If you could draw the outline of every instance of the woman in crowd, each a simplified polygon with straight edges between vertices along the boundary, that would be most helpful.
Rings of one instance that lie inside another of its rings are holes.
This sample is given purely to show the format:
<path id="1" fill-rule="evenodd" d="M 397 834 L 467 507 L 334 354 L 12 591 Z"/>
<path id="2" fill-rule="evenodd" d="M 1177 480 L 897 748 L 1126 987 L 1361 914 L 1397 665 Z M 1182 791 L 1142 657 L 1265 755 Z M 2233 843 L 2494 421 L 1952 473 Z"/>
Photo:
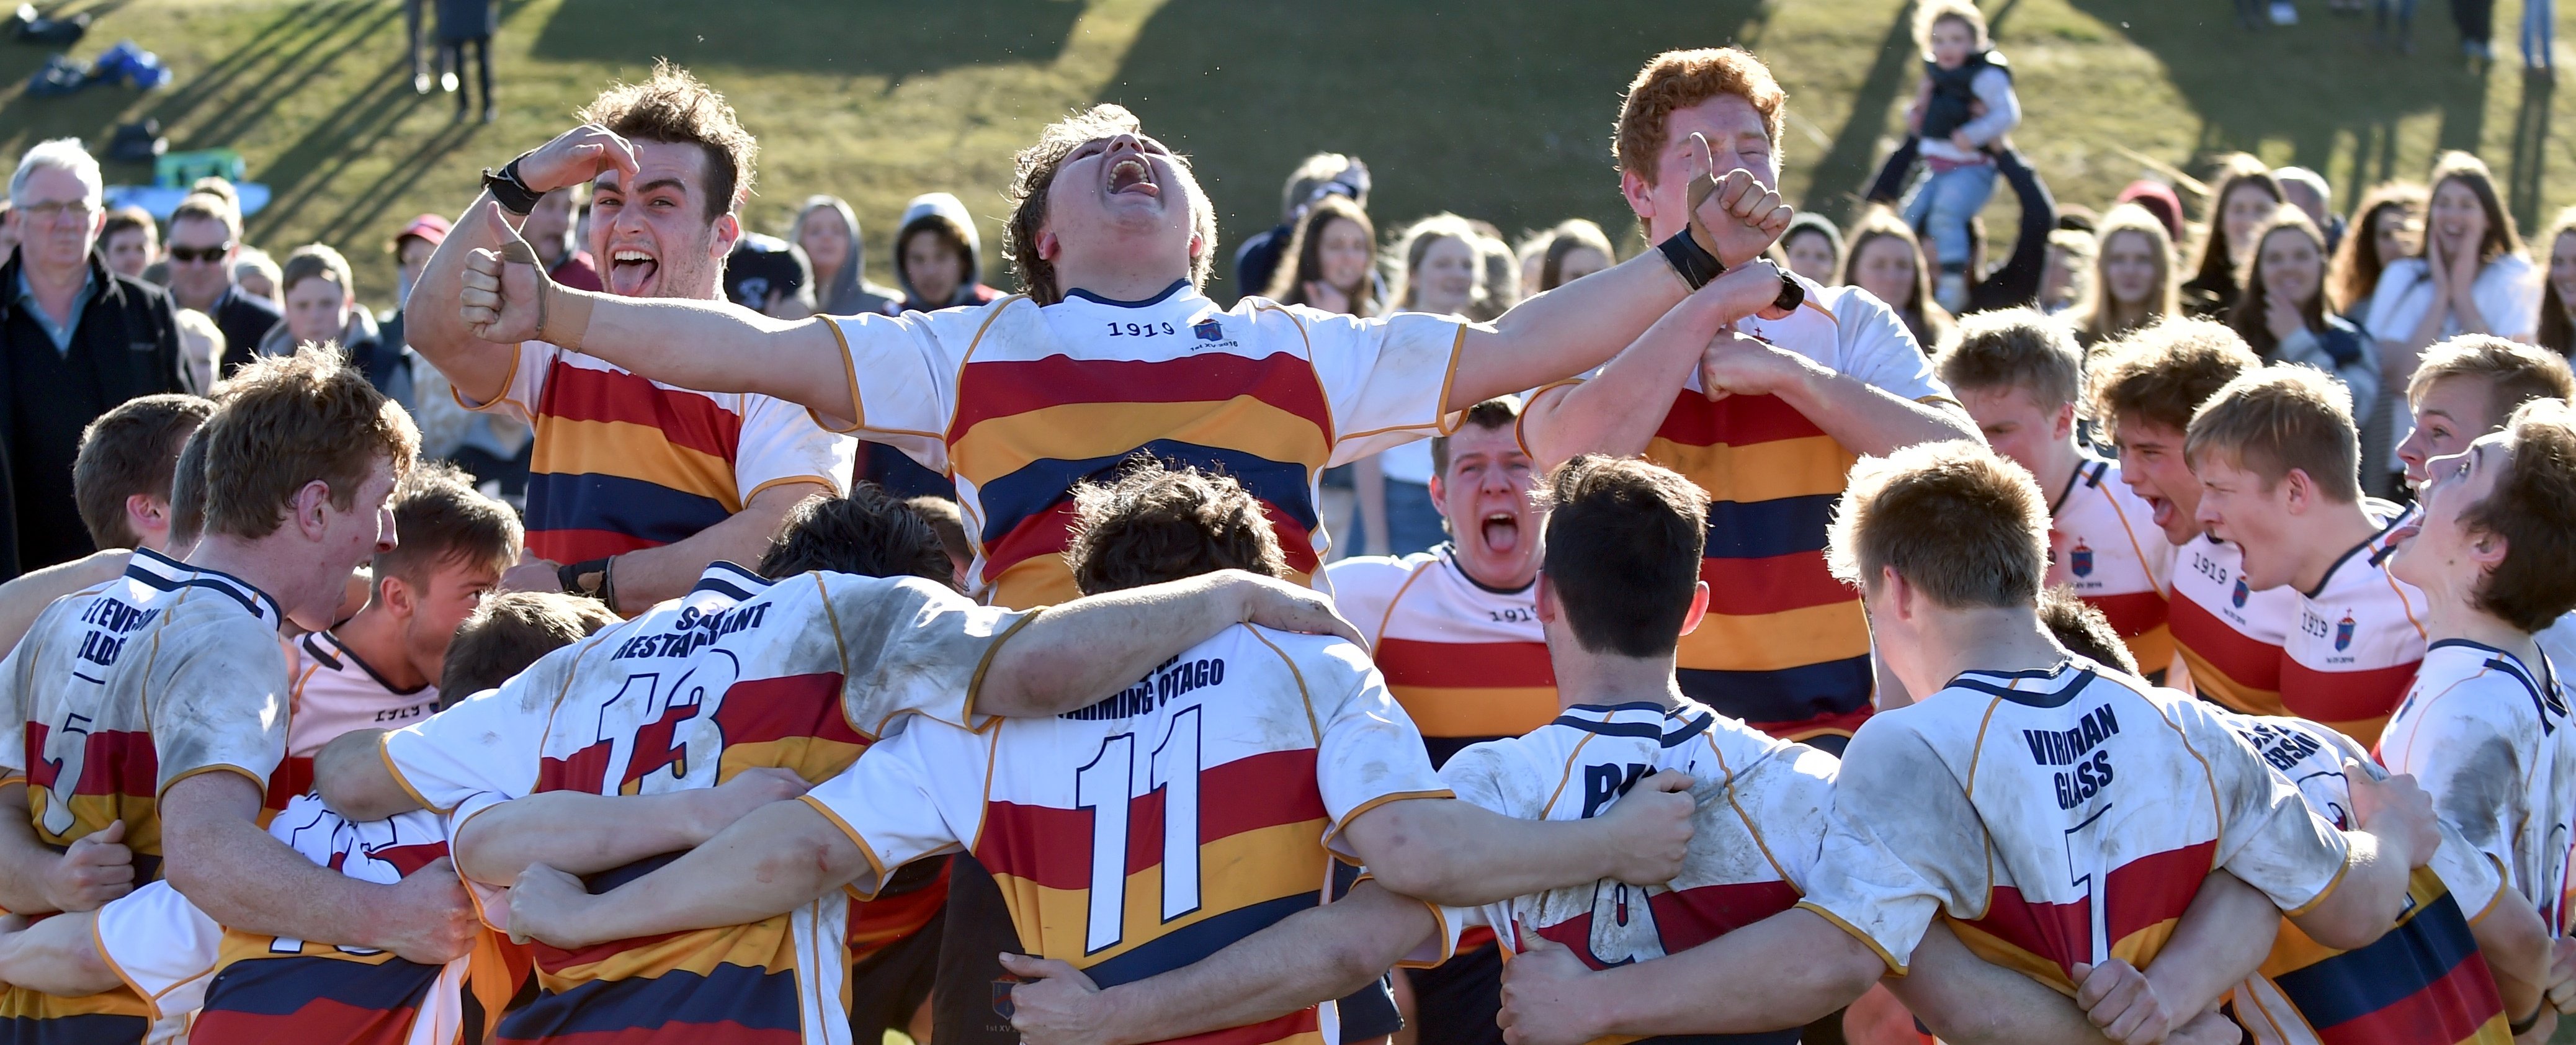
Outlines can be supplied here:
<path id="1" fill-rule="evenodd" d="M 1476 244 L 1479 273 L 1480 303 L 1466 315 L 1473 321 L 1490 322 L 1518 303 L 1523 295 L 1517 256 L 1498 228 L 1482 220 L 1470 220 L 1477 234 Z"/>
<path id="2" fill-rule="evenodd" d="M 2331 298 L 2340 305 L 2345 318 L 2362 323 L 2382 275 L 2392 261 L 2415 254 L 2420 245 L 2421 225 L 2427 194 L 2423 186 L 2412 182 L 2389 182 L 2368 190 L 2355 210 L 2351 228 L 2339 246 L 2328 280 Z"/>
<path id="3" fill-rule="evenodd" d="M 2461 334 L 2491 334 L 2515 340 L 2532 341 L 2538 312 L 2539 282 L 2510 214 L 2504 209 L 2486 164 L 2466 152 L 2445 152 L 2435 163 L 2420 250 L 2387 266 L 2376 288 L 2364 326 L 2375 339 L 2383 389 L 2404 389 L 2425 349 L 2437 341 Z M 2404 488 L 2390 475 L 2365 474 L 2364 487 L 2394 495 Z M 2411 426 L 2411 418 L 2392 418 L 2402 426 Z"/>
<path id="4" fill-rule="evenodd" d="M 2253 231 L 2278 207 L 2288 201 L 2287 194 L 2265 165 L 2252 156 L 2239 153 L 2221 159 L 2219 188 L 2213 199 L 2195 275 L 2181 286 L 2182 303 L 2192 315 L 2223 319 L 2236 303 L 2242 289 L 2239 279 L 2251 257 Z"/>
<path id="5" fill-rule="evenodd" d="M 2326 252 L 2323 234 L 2301 209 L 2284 205 L 2254 230 L 2248 240 L 2254 251 L 2243 294 L 2227 321 L 2265 361 L 2308 365 L 2336 376 L 2348 386 L 2362 443 L 2362 475 L 2380 475 L 2393 444 L 2374 354 L 2361 328 L 2333 312 L 2325 290 Z"/>
<path id="6" fill-rule="evenodd" d="M 2179 312 L 2179 294 L 2174 275 L 2174 247 L 2163 223 L 2145 207 L 2124 203 L 2105 215 L 2098 232 L 2095 266 L 2084 303 L 2072 313 L 2079 343 L 2089 348 Z"/>
<path id="7" fill-rule="evenodd" d="M 1409 311 L 1475 317 L 1490 308 L 1489 288 L 1485 284 L 1484 237 L 1469 220 L 1445 212 L 1420 219 L 1401 231 L 1391 255 L 1401 266 L 1396 273 L 1390 311 Z M 1358 554 L 1401 555 L 1426 550 L 1446 538 L 1428 491 L 1431 466 L 1427 441 L 1417 441 L 1359 461 L 1352 477 L 1360 516 Z"/>
<path id="8" fill-rule="evenodd" d="M 1465 219 L 1445 212 L 1420 219 L 1398 233 L 1392 260 L 1400 265 L 1395 274 L 1390 311 L 1413 311 L 1462 316 L 1479 307 L 1483 292 L 1479 235 Z"/>
<path id="9" fill-rule="evenodd" d="M 819 194 L 806 198 L 787 239 L 804 250 L 813 269 L 818 310 L 829 315 L 892 314 L 900 311 L 900 291 L 867 282 L 864 272 L 861 228 L 850 205 L 836 196 Z"/>
<path id="10" fill-rule="evenodd" d="M 2576 355 L 2576 206 L 2570 206 L 2558 214 L 2538 243 L 2547 253 L 2546 273 L 2536 325 L 2536 344 L 2564 355 Z"/>
<path id="11" fill-rule="evenodd" d="M 1840 283 L 1859 287 L 1894 308 L 1926 354 L 1935 351 L 1955 325 L 1951 315 L 1934 300 L 1927 266 L 1914 231 L 1886 207 L 1871 207 L 1845 236 L 1849 249 Z"/>
<path id="12" fill-rule="evenodd" d="M 980 238 L 971 215 L 957 197 L 944 191 L 916 196 L 905 210 L 894 243 L 898 281 L 905 295 L 901 310 L 927 312 L 950 307 L 987 303 L 1000 297 L 999 292 L 981 281 Z"/>
<path id="13" fill-rule="evenodd" d="M 1547 233 L 1547 247 L 1538 255 L 1537 277 L 1530 294 L 1552 290 L 1597 271 L 1611 267 L 1617 260 L 1615 252 L 1605 232 L 1595 223 L 1587 219 L 1576 218 L 1560 223 Z"/>
<path id="14" fill-rule="evenodd" d="M 1373 279 L 1376 256 L 1375 228 L 1365 212 L 1348 197 L 1328 194 L 1312 204 L 1294 228 L 1285 253 L 1290 263 L 1277 269 L 1275 278 L 1262 294 L 1280 303 L 1311 306 L 1329 312 L 1365 316 L 1377 314 L 1379 304 Z"/>
<path id="15" fill-rule="evenodd" d="M 1777 245 L 1777 261 L 1795 274 L 1828 286 L 1836 283 L 1845 255 L 1841 231 L 1821 215 L 1802 211 L 1796 215 Z"/>

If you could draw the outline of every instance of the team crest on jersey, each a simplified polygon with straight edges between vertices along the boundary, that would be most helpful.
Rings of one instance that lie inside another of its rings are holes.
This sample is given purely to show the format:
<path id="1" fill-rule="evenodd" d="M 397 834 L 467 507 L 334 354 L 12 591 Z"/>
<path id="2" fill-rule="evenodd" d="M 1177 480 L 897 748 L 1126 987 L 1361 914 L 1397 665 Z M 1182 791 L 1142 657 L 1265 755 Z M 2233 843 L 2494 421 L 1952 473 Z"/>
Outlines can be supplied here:
<path id="1" fill-rule="evenodd" d="M 2334 640 L 2334 649 L 2339 652 L 2347 650 L 2353 640 L 2357 623 L 2349 611 L 2336 625 Z"/>
<path id="2" fill-rule="evenodd" d="M 1209 342 L 1218 342 L 1224 337 L 1221 325 L 1218 319 L 1211 317 L 1192 325 L 1192 329 L 1198 340 Z"/>
<path id="3" fill-rule="evenodd" d="M 2080 537 L 2070 553 L 2070 572 L 2077 577 L 2086 577 L 2094 570 L 2094 552 Z"/>
<path id="4" fill-rule="evenodd" d="M 2241 609 L 2246 606 L 2250 593 L 2249 587 L 2244 578 L 2240 576 L 2236 579 L 2231 596 L 2233 607 Z"/>

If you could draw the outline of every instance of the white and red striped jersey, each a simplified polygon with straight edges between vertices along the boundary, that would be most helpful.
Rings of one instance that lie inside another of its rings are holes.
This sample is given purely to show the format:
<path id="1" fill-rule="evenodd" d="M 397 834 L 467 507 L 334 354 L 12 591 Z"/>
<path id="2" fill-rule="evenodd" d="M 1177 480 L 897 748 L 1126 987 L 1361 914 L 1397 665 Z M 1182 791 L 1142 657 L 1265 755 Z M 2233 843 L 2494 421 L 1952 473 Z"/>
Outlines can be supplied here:
<path id="1" fill-rule="evenodd" d="M 2344 872 L 2349 854 L 2344 836 L 2310 811 L 2296 787 L 2264 761 L 2217 709 L 2076 657 L 2050 668 L 2010 673 L 1967 671 L 1924 701 L 1875 716 L 1854 737 L 1842 765 L 1823 857 L 1803 905 L 1829 916 L 1877 948 L 1897 970 L 1934 916 L 1942 915 L 1972 952 L 2072 994 L 2072 966 L 2118 957 L 2142 968 L 2155 956 L 2211 869 L 2225 868 L 2288 911 L 2303 911 L 2326 895 Z M 1881 844 L 1912 872 L 1892 878 L 1870 871 Z"/>
<path id="2" fill-rule="evenodd" d="M 2176 552 L 2153 522 L 2151 509 L 2122 479 L 2117 461 L 2083 456 L 2051 512 L 2051 554 L 2048 582 L 2070 586 L 2079 597 L 2102 611 L 2127 644 L 2142 671 L 2152 679 L 2161 678 L 2173 659 L 2174 645 L 2168 623 L 2168 601 Z"/>
<path id="3" fill-rule="evenodd" d="M 2203 535 L 2178 548 L 2173 572 L 2170 620 L 2177 661 L 2188 678 L 2167 681 L 2244 714 L 2288 715 L 2280 697 L 2284 642 L 2297 621 L 2299 593 L 2287 586 L 2252 591 L 2243 577 L 2241 550 Z"/>
<path id="4" fill-rule="evenodd" d="M 2563 936 L 2570 925 L 2563 908 L 2571 843 L 2576 843 L 2576 729 L 2571 729 L 2568 700 L 2547 656 L 2532 665 L 2511 653 L 2464 639 L 2445 639 L 2430 644 L 2408 694 L 2380 738 L 2377 756 L 2391 771 L 2413 774 L 2433 799 L 2436 812 L 2471 844 L 2508 871 L 2509 882 L 2540 911 L 2553 936 Z"/>
<path id="5" fill-rule="evenodd" d="M 2373 500 L 2364 507 L 2382 527 L 2368 539 L 2346 552 L 2313 590 L 2301 594 L 2298 623 L 2285 638 L 2279 700 L 2288 713 L 2332 726 L 2369 748 L 2377 742 L 2382 727 L 2406 692 L 2426 651 L 2424 593 L 2388 574 L 2386 562 L 2395 550 L 2389 536 L 2400 520 L 2397 507 Z"/>
<path id="6" fill-rule="evenodd" d="M 1553 668 L 1537 618 L 1535 581 L 1516 590 L 1492 589 L 1469 577 L 1455 560 L 1453 545 L 1401 557 L 1354 557 L 1328 565 L 1323 572 L 1340 608 L 1370 642 L 1374 660 L 1391 691 L 1421 731 L 1437 766 L 1467 745 L 1484 740 L 1522 736 L 1555 720 L 1559 708 Z"/>
<path id="7" fill-rule="evenodd" d="M 438 688 L 427 684 L 406 689 L 395 689 L 329 631 L 282 640 L 290 672 L 287 750 L 274 782 L 288 799 L 309 789 L 313 781 L 312 760 L 321 747 L 341 735 L 359 729 L 397 729 L 419 721 L 437 709 Z"/>

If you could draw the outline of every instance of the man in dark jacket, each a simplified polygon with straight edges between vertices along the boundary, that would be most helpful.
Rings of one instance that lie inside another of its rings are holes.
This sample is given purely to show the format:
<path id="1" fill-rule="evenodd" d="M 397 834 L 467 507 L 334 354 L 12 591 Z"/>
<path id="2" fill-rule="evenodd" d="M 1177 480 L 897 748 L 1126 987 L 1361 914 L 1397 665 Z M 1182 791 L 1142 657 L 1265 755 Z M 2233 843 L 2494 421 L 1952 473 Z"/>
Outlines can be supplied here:
<path id="1" fill-rule="evenodd" d="M 252 359 L 261 340 L 283 317 L 277 303 L 239 288 L 232 269 L 241 245 L 241 221 L 231 204 L 217 196 L 201 193 L 188 196 L 174 211 L 168 227 L 169 293 L 178 307 L 195 309 L 209 315 L 225 335 L 226 347 L 216 372 L 219 378 Z"/>
<path id="2" fill-rule="evenodd" d="M 182 360 L 173 303 L 161 290 L 109 271 L 94 249 L 105 218 L 99 166 L 74 139 L 43 142 L 26 152 L 10 183 L 11 224 L 22 242 L 16 256 L 0 266 L 0 478 L 10 508 L 0 516 L 15 531 L 0 542 L 0 569 L 8 576 L 81 557 L 93 550 L 73 495 L 72 468 L 83 429 L 98 415 L 137 395 L 192 391 Z"/>

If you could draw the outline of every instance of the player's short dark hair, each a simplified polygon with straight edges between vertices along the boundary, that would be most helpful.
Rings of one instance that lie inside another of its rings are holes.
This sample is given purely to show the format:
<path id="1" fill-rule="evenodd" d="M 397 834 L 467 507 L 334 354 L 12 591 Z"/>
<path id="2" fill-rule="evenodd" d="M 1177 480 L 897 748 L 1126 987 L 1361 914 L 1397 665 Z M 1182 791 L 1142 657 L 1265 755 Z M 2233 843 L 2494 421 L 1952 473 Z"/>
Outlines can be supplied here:
<path id="1" fill-rule="evenodd" d="M 460 625 L 444 658 L 439 683 L 442 706 L 502 684 L 549 653 L 618 622 L 616 615 L 595 599 L 558 592 L 512 592 L 493 595 Z"/>
<path id="2" fill-rule="evenodd" d="M 138 494 L 170 499 L 174 469 L 183 443 L 200 427 L 216 406 L 211 400 L 188 394 L 157 394 L 130 399 L 94 419 L 83 431 L 73 468 L 75 505 L 95 548 L 136 548 L 142 540 L 126 519 L 125 501 Z"/>
<path id="3" fill-rule="evenodd" d="M 704 157 L 705 220 L 710 224 L 739 207 L 752 190 L 758 146 L 756 140 L 738 121 L 735 111 L 722 94 L 666 59 L 657 59 L 649 78 L 640 84 L 617 84 L 602 93 L 575 115 L 584 122 L 597 124 L 628 139 L 698 146 Z"/>
<path id="4" fill-rule="evenodd" d="M 1914 445 L 1882 457 L 1865 458 L 1855 465 L 1831 526 L 1828 565 L 1836 576 L 1866 592 L 1890 568 L 1936 603 L 1951 608 L 2030 606 L 2038 596 L 2045 571 L 2049 523 L 2045 500 L 2028 472 L 1976 441 L 1956 440 Z"/>
<path id="5" fill-rule="evenodd" d="M 2197 409 L 2234 378 L 2263 364 L 2234 328 L 2205 319 L 2167 318 L 2097 350 L 2087 372 L 2090 389 L 2089 414 L 2113 439 L 2122 413 L 2181 433 L 2186 432 Z"/>
<path id="6" fill-rule="evenodd" d="M 2462 521 L 2468 529 L 2495 534 L 2506 541 L 2506 556 L 2478 585 L 2472 596 L 2478 608 L 2530 633 L 2543 630 L 2576 607 L 2576 411 L 2564 400 L 2539 398 L 2517 409 L 2506 426 L 2511 452 L 2487 497 L 2464 511 Z"/>
<path id="7" fill-rule="evenodd" d="M 906 499 L 905 505 L 919 515 L 933 530 L 946 554 L 955 562 L 968 562 L 974 558 L 973 551 L 959 506 L 949 498 L 925 494 Z"/>
<path id="8" fill-rule="evenodd" d="M 519 557 L 523 539 L 523 525 L 509 505 L 477 492 L 468 473 L 447 462 L 420 462 L 399 484 L 391 503 L 398 541 L 395 549 L 375 555 L 372 570 L 379 588 L 386 578 L 399 578 L 415 590 L 425 589 L 433 573 L 450 565 L 485 566 L 497 573 L 507 570 Z"/>
<path id="9" fill-rule="evenodd" d="M 1543 498 L 1549 509 L 1542 572 L 1561 604 L 1576 639 L 1587 651 L 1652 658 L 1674 652 L 1693 599 L 1706 542 L 1707 494 L 1680 474 L 1639 459 L 1587 454 L 1568 460 L 1550 476 Z"/>
<path id="10" fill-rule="evenodd" d="M 1506 395 L 1474 404 L 1465 411 L 1457 428 L 1462 429 L 1470 427 L 1491 430 L 1510 430 L 1517 425 L 1523 405 L 1516 396 Z M 1430 439 L 1430 452 L 1434 465 L 1434 475 L 1445 475 L 1448 462 L 1450 435 L 1442 434 Z"/>
<path id="11" fill-rule="evenodd" d="M 2131 675 L 2141 674 L 2135 658 L 2103 611 L 2078 597 L 2070 586 L 2058 585 L 2042 589 L 2038 604 L 2040 622 L 2062 646 L 2079 655 Z"/>
<path id="12" fill-rule="evenodd" d="M 1277 578 L 1291 577 L 1273 529 L 1260 503 L 1233 478 L 1188 467 L 1172 469 L 1157 460 L 1140 455 L 1111 483 L 1084 483 L 1073 490 L 1077 530 L 1066 554 L 1079 592 L 1088 595 L 1177 580 L 1226 569 L 1240 569 Z"/>
<path id="13" fill-rule="evenodd" d="M 954 570 L 933 528 L 917 513 L 872 482 L 859 481 L 845 497 L 811 497 L 798 504 L 786 517 L 782 531 L 759 562 L 759 575 L 774 580 L 816 570 L 873 577 L 915 576 L 953 587 Z"/>

